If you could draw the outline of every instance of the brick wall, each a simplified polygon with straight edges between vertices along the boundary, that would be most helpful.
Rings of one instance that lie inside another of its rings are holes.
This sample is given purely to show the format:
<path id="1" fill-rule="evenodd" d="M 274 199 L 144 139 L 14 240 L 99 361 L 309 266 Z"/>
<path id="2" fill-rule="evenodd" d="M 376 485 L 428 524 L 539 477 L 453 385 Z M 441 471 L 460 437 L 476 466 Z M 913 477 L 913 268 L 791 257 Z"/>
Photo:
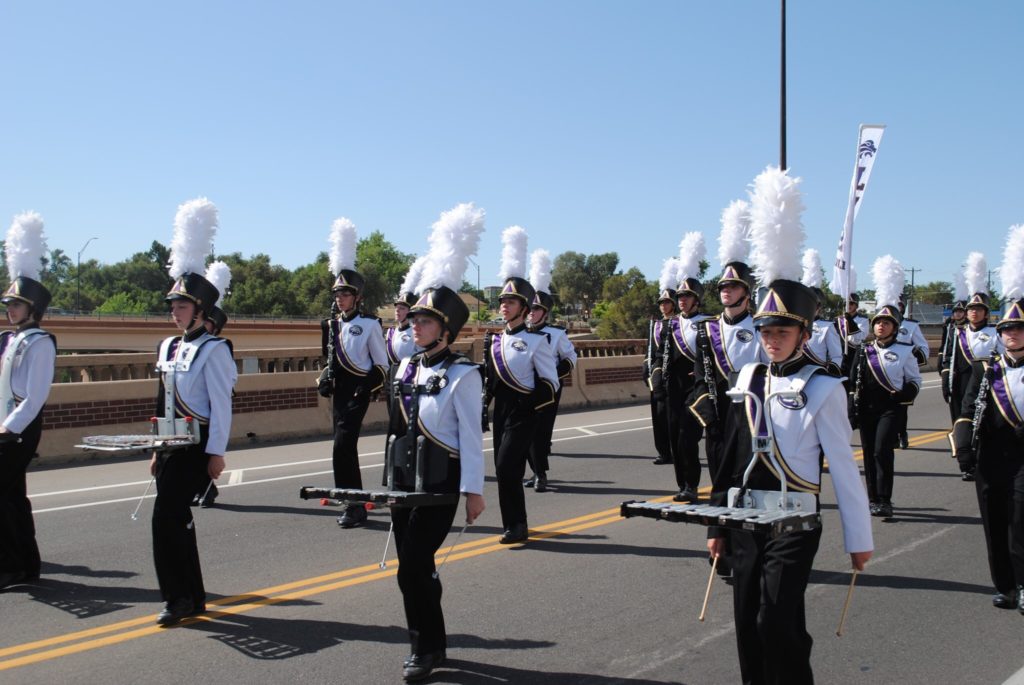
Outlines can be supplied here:
<path id="1" fill-rule="evenodd" d="M 638 381 L 642 381 L 642 367 L 638 365 L 634 366 L 597 368 L 589 368 L 585 369 L 585 381 L 586 385 L 597 385 L 615 383 L 621 383 Z"/>
<path id="2" fill-rule="evenodd" d="M 47 404 L 43 411 L 43 425 L 45 430 L 86 427 L 100 425 L 146 422 L 154 415 L 155 398 L 132 399 L 53 404 Z M 237 393 L 233 401 L 233 414 L 313 408 L 318 407 L 318 396 L 314 387 L 261 390 Z"/>

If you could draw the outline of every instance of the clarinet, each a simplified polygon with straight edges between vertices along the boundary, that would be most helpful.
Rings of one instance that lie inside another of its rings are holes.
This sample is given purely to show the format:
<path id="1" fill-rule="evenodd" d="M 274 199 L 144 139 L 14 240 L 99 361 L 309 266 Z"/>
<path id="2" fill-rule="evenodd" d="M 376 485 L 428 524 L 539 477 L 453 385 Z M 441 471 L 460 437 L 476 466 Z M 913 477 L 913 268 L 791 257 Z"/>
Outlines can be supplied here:
<path id="1" fill-rule="evenodd" d="M 862 385 L 862 381 L 865 371 L 864 367 L 867 362 L 866 354 L 863 349 L 869 343 L 866 343 L 854 354 L 860 357 L 855 359 L 855 365 L 856 375 L 854 385 L 853 398 L 851 410 L 851 422 L 854 424 L 859 424 L 859 401 Z"/>
<path id="2" fill-rule="evenodd" d="M 491 331 L 487 331 L 484 336 L 483 361 L 482 415 L 481 420 L 482 432 L 489 432 L 490 428 L 489 423 L 488 409 L 491 399 L 490 389 L 491 381 L 491 350 L 493 335 Z"/>
<path id="3" fill-rule="evenodd" d="M 654 348 L 654 319 L 650 319 L 649 322 L 647 353 L 644 363 L 644 367 L 643 372 L 645 380 L 649 378 L 652 370 L 651 367 L 653 362 Z"/>
<path id="4" fill-rule="evenodd" d="M 956 327 L 952 322 L 947 325 L 946 344 L 943 349 L 943 357 L 942 366 L 948 364 L 949 372 L 947 382 L 951 400 L 953 396 L 953 382 L 955 359 L 955 350 L 954 337 L 956 334 Z"/>
<path id="5" fill-rule="evenodd" d="M 326 347 L 327 351 L 327 356 L 325 366 L 317 380 L 317 385 L 318 393 L 324 397 L 329 397 L 333 394 L 334 386 L 334 373 L 333 366 L 335 354 L 334 339 L 334 324 L 337 311 L 337 307 L 336 303 L 332 302 L 329 318 L 327 320 L 327 328 L 328 338 Z"/>
<path id="6" fill-rule="evenodd" d="M 714 371 L 710 357 L 711 349 L 707 328 L 709 324 L 705 321 L 698 325 L 698 332 L 702 355 L 704 376 L 704 380 L 708 389 L 709 397 L 717 421 L 720 417 L 718 403 L 718 390 Z"/>
<path id="7" fill-rule="evenodd" d="M 993 355 L 989 366 L 984 375 L 980 385 L 977 397 L 975 401 L 975 411 L 972 420 L 972 427 L 971 450 L 976 455 L 980 440 L 980 429 L 987 406 L 989 389 L 991 384 L 991 378 L 993 374 L 992 364 L 996 362 L 997 356 Z"/>
<path id="8" fill-rule="evenodd" d="M 661 382 L 667 386 L 667 382 L 669 377 L 670 355 L 671 351 L 670 345 L 671 327 L 672 318 L 668 318 L 664 320 L 662 335 L 662 339 L 660 343 L 662 352 L 662 375 Z"/>

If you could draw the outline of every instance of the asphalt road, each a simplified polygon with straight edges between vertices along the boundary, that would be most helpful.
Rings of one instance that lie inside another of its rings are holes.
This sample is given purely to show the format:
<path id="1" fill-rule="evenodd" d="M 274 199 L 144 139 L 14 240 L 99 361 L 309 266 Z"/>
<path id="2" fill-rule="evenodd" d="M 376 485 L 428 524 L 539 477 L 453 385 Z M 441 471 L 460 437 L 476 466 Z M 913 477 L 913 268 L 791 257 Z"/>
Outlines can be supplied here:
<path id="1" fill-rule="evenodd" d="M 210 614 L 172 630 L 155 627 L 154 616 L 161 607 L 152 565 L 149 523 L 153 499 L 144 500 L 138 522 L 130 517 L 149 479 L 144 458 L 33 471 L 28 478 L 44 561 L 42 581 L 0 592 L 0 683 L 160 683 L 209 682 L 398 683 L 408 649 L 392 551 L 387 569 L 379 568 L 388 528 L 386 511 L 372 511 L 368 527 L 343 532 L 334 523 L 339 510 L 297 498 L 300 485 L 330 485 L 329 442 L 320 441 L 239 449 L 230 454 L 217 508 L 196 512 Z M 566 414 L 558 422 L 549 493 L 526 492 L 533 536 L 528 544 L 508 548 L 496 543 L 500 528 L 495 484 L 488 478 L 486 513 L 461 538 L 441 572 L 450 640 L 449 661 L 429 682 L 629 685 L 738 683 L 730 589 L 716 580 L 706 622 L 697 621 L 708 575 L 703 527 L 618 517 L 620 501 L 666 497 L 675 489 L 670 467 L 651 465 L 653 447 L 646 405 Z M 991 607 L 991 589 L 973 486 L 961 482 L 943 434 L 949 421 L 932 373 L 910 417 L 912 449 L 897 453 L 896 516 L 893 522 L 874 521 L 876 557 L 859 578 L 843 637 L 834 635 L 851 575 L 828 478 L 822 498 L 826 531 L 807 595 L 808 628 L 814 637 L 813 666 L 820 683 L 1002 683 L 1021 669 L 1024 615 Z M 369 434 L 361 442 L 364 482 L 380 482 L 382 436 Z"/>

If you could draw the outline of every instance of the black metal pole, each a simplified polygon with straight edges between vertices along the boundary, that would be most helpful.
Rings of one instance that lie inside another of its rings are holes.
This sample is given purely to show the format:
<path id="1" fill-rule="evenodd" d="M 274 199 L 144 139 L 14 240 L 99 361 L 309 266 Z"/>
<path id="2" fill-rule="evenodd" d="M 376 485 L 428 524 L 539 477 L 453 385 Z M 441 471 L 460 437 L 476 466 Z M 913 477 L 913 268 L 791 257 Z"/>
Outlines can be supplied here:
<path id="1" fill-rule="evenodd" d="M 80 310 L 80 260 L 81 252 L 79 252 L 78 255 L 76 271 L 76 304 L 75 311 L 76 317 Z"/>
<path id="2" fill-rule="evenodd" d="M 789 167 L 787 166 L 786 113 L 786 0 L 781 0 L 781 56 L 780 64 L 781 68 L 780 81 L 780 169 L 785 170 Z"/>

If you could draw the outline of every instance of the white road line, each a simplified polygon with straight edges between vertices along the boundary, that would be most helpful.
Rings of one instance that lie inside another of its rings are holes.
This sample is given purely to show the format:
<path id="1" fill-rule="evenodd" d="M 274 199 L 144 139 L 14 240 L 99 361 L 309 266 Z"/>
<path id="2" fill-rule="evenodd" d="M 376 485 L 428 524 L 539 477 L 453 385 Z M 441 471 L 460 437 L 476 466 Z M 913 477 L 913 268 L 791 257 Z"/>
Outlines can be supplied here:
<path id="1" fill-rule="evenodd" d="M 237 485 L 243 483 L 243 474 L 245 470 L 241 469 L 230 471 L 230 474 L 227 485 Z"/>
<path id="2" fill-rule="evenodd" d="M 239 482 L 234 482 L 236 473 L 246 470 L 254 470 L 259 467 L 232 471 L 228 483 L 220 486 L 222 488 L 256 485 L 266 483 L 307 478 L 332 474 L 334 471 L 324 471 L 312 472 L 262 479 L 241 481 L 242 477 L 238 476 Z M 33 514 L 38 514 L 133 501 L 137 501 L 137 496 L 68 505 L 34 510 Z M 646 426 L 641 426 L 591 434 L 569 436 L 552 439 L 553 443 L 639 431 L 650 429 Z M 120 484 L 80 489 L 66 492 L 74 493 L 125 486 L 130 484 Z M 365 470 L 383 467 L 383 463 L 361 465 L 360 470 Z M 46 493 L 42 495 L 29 495 L 33 498 L 61 493 Z M 132 484 L 139 486 L 144 486 L 148 484 L 148 480 Z M 485 448 L 483 452 L 491 452 L 494 448 Z M 150 494 L 147 499 L 155 498 L 155 494 Z M 617 421 L 612 423 L 619 424 L 624 422 Z M 383 453 L 372 453 L 378 455 Z"/>
<path id="3" fill-rule="evenodd" d="M 599 433 L 590 430 L 585 428 L 579 427 L 575 429 L 587 435 L 599 435 Z"/>

